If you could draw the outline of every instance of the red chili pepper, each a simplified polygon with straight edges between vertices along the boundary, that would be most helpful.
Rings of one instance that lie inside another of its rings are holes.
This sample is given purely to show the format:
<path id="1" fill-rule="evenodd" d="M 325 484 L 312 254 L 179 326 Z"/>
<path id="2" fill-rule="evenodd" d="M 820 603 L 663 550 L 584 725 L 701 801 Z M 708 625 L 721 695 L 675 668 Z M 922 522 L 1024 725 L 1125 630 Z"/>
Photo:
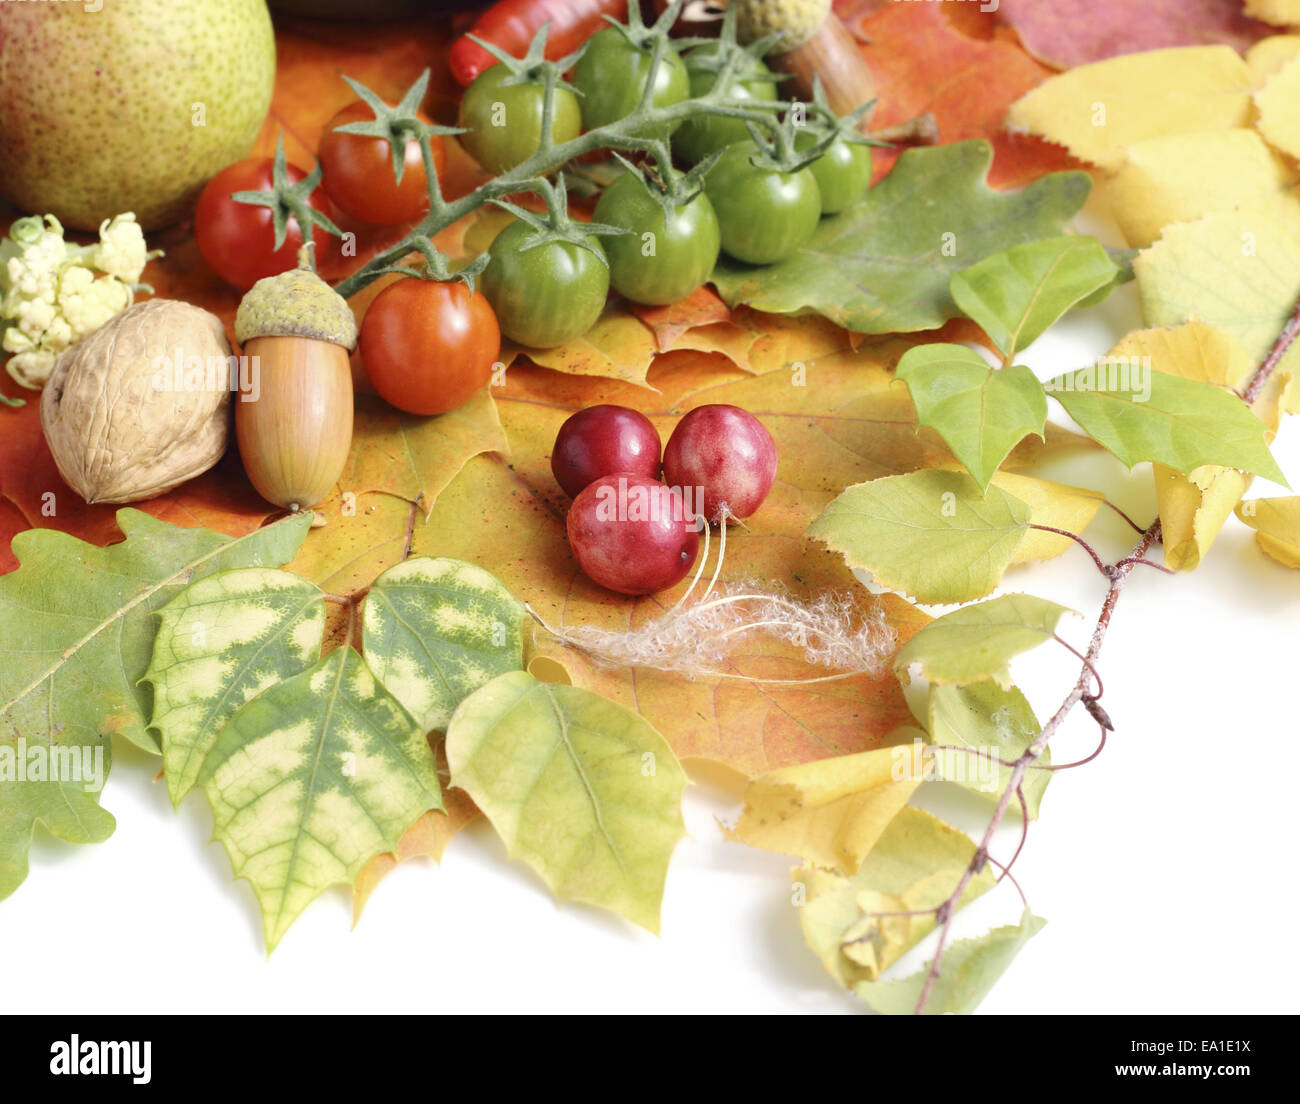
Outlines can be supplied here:
<path id="1" fill-rule="evenodd" d="M 549 22 L 545 55 L 549 60 L 556 60 L 575 50 L 584 42 L 606 26 L 605 15 L 623 19 L 627 13 L 627 0 L 499 0 L 476 20 L 469 33 L 500 48 L 513 56 L 522 56 L 540 27 Z M 449 57 L 450 70 L 460 86 L 468 86 L 481 72 L 497 62 L 492 55 L 464 34 L 452 46 Z"/>

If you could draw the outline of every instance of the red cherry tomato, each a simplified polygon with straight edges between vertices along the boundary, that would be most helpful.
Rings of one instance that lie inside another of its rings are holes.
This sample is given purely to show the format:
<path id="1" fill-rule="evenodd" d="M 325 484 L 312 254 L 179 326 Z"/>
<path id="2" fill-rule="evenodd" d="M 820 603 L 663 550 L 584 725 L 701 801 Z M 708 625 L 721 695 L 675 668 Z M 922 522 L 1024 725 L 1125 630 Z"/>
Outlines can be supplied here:
<path id="1" fill-rule="evenodd" d="M 268 158 L 244 160 L 227 167 L 210 180 L 200 195 L 195 213 L 195 236 L 200 252 L 210 267 L 225 281 L 245 291 L 260 279 L 278 274 L 296 267 L 303 236 L 296 219 L 289 218 L 287 237 L 279 250 L 275 249 L 273 221 L 269 207 L 236 202 L 230 197 L 235 192 L 271 190 L 273 178 L 273 160 Z M 317 188 L 309 197 L 310 206 L 333 218 L 332 207 L 323 189 Z M 334 239 L 319 227 L 313 235 L 318 259 Z M 306 177 L 308 173 L 290 164 L 287 169 L 290 183 L 297 183 Z"/>
<path id="2" fill-rule="evenodd" d="M 439 415 L 460 406 L 489 383 L 500 349 L 500 332 L 494 312 L 485 297 L 459 281 L 435 282 L 413 277 L 403 279 L 382 291 L 364 314 L 360 332 L 359 347 L 363 369 L 376 392 L 399 410 L 418 415 Z"/>
<path id="3" fill-rule="evenodd" d="M 502 49 L 511 56 L 522 57 L 531 41 L 543 24 L 549 23 L 545 54 L 549 60 L 557 60 L 572 52 L 597 32 L 609 25 L 604 16 L 609 15 L 621 21 L 627 17 L 627 0 L 499 0 L 476 20 L 469 33 Z M 498 62 L 491 54 L 465 35 L 453 44 L 448 61 L 453 76 L 462 87 L 466 87 L 482 72 Z"/>
<path id="4" fill-rule="evenodd" d="M 373 121 L 374 113 L 362 101 L 355 101 L 342 109 L 328 122 L 320 143 L 319 158 L 323 172 L 323 185 L 333 203 L 352 218 L 374 225 L 389 226 L 414 221 L 427 212 L 429 205 L 425 168 L 418 143 L 408 142 L 405 154 L 403 175 L 400 184 L 395 180 L 390 143 L 385 139 L 337 132 L 335 128 L 351 123 Z M 445 149 L 441 137 L 433 136 L 430 141 L 435 171 L 441 178 L 445 167 Z"/>

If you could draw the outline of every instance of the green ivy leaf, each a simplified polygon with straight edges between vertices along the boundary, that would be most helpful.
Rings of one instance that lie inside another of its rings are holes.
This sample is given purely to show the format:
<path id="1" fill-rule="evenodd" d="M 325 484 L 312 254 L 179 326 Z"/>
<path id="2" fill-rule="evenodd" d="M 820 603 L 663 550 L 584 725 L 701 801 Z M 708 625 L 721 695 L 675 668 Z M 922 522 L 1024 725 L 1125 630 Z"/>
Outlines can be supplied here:
<path id="1" fill-rule="evenodd" d="M 236 712 L 206 755 L 198 780 L 213 810 L 214 836 L 226 848 L 236 875 L 251 882 L 262 910 L 267 948 L 273 950 L 297 916 L 331 884 L 352 884 L 371 857 L 395 850 L 403 833 L 427 810 L 443 808 L 435 760 L 422 728 L 376 680 L 360 655 L 345 645 L 310 669 L 268 688 Z"/>
<path id="2" fill-rule="evenodd" d="M 319 663 L 325 623 L 323 593 L 317 586 L 289 572 L 252 568 L 219 573 L 192 584 L 163 608 L 150 666 L 145 677 L 154 687 L 154 707 L 151 725 L 161 736 L 164 772 L 172 803 L 177 806 L 197 782 L 204 759 L 237 709 L 269 687 Z"/>
<path id="3" fill-rule="evenodd" d="M 991 679 L 964 686 L 937 684 L 930 688 L 928 704 L 928 730 L 934 745 L 935 764 L 942 781 L 954 782 L 996 803 L 1009 784 L 1012 771 L 988 756 L 1012 762 L 1018 758 L 1042 730 L 1026 697 L 1015 686 L 1004 689 Z M 1031 820 L 1037 817 L 1043 792 L 1052 776 L 1047 770 L 1030 770 L 1026 773 L 1021 787 Z M 1036 762 L 1044 767 L 1050 764 L 1050 749 L 1045 750 Z M 975 749 L 986 754 L 979 756 L 970 751 L 943 751 L 945 747 Z M 1010 808 L 1019 811 L 1019 803 L 1014 801 Z"/>
<path id="4" fill-rule="evenodd" d="M 841 214 L 824 220 L 808 244 L 787 260 L 758 269 L 723 257 L 712 278 L 728 305 L 743 303 L 768 312 L 788 314 L 818 313 L 851 330 L 870 334 L 934 329 L 959 313 L 948 288 L 950 275 L 1006 247 L 1060 234 L 1082 205 L 1091 185 L 1087 175 L 1078 171 L 1047 174 L 1016 193 L 989 189 L 986 180 L 993 148 L 982 139 L 904 151 L 892 171 L 857 204 Z"/>
<path id="5" fill-rule="evenodd" d="M 976 351 L 957 344 L 933 344 L 912 347 L 900 360 L 896 375 L 908 385 L 920 424 L 934 428 L 984 491 L 1006 455 L 1028 434 L 1043 437 L 1048 407 L 1043 389 L 1033 372 L 1021 365 L 992 369 Z"/>
<path id="6" fill-rule="evenodd" d="M 498 675 L 523 668 L 522 606 L 495 576 L 472 564 L 449 558 L 416 557 L 400 563 L 379 576 L 372 585 L 364 605 L 364 639 L 366 658 L 374 674 L 426 730 L 444 731 L 459 702 Z"/>
<path id="7" fill-rule="evenodd" d="M 1153 461 L 1187 475 L 1204 464 L 1238 468 L 1286 485 L 1285 478 L 1267 448 L 1267 428 L 1235 394 L 1209 383 L 1126 364 L 1103 363 L 1059 376 L 1044 385 L 1046 391 L 1060 402 L 1070 416 L 1091 436 L 1130 468 L 1142 461 Z"/>
<path id="8" fill-rule="evenodd" d="M 843 554 L 850 567 L 868 570 L 883 585 L 904 591 L 920 601 L 942 603 L 965 601 L 985 595 L 996 586 L 1029 526 L 1029 506 L 994 485 L 982 497 L 969 476 L 962 472 L 927 470 L 874 480 L 851 487 L 835 498 L 809 528 L 808 533 Z"/>
<path id="9" fill-rule="evenodd" d="M 114 820 L 84 783 L 17 778 L 18 758 L 37 758 L 48 764 L 57 751 L 63 768 L 101 756 L 100 785 L 110 766 L 112 734 L 118 734 L 156 755 L 158 748 L 145 729 L 150 709 L 148 688 L 142 686 L 156 632 L 154 613 L 194 579 L 229 568 L 290 562 L 308 532 L 310 515 L 289 518 L 234 540 L 209 530 L 171 526 L 137 510 L 123 508 L 116 516 L 126 540 L 103 549 L 53 530 L 33 529 L 17 534 L 12 545 L 20 568 L 0 578 L 0 899 L 12 892 L 27 876 L 30 841 L 37 822 L 65 842 L 100 842 L 113 833 Z"/>
<path id="10" fill-rule="evenodd" d="M 1020 350 L 1029 346 L 1071 308 L 1112 283 L 1121 272 L 1101 244 L 1091 237 L 1059 237 L 1021 244 L 1002 250 L 951 276 L 949 288 L 958 307 L 985 331 L 1008 361 Z"/>
<path id="11" fill-rule="evenodd" d="M 1047 922 L 1025 909 L 1019 924 L 995 928 L 979 937 L 955 942 L 948 947 L 941 962 L 941 971 L 928 997 L 923 1013 L 927 1015 L 966 1014 L 974 1011 L 1006 970 L 1025 943 L 1044 927 Z M 922 995 L 929 967 L 928 962 L 926 967 L 903 979 L 857 983 L 853 990 L 878 1013 L 898 1015 L 913 1013 Z"/>
<path id="12" fill-rule="evenodd" d="M 544 684 L 524 671 L 502 674 L 465 700 L 456 711 L 446 733 L 446 749 L 453 785 L 466 791 L 491 822 L 512 855 L 532 865 L 560 899 L 574 899 L 613 910 L 657 933 L 663 889 L 672 852 L 685 832 L 679 804 L 686 777 L 666 741 L 636 712 L 576 686 Z"/>
<path id="13" fill-rule="evenodd" d="M 951 683 L 962 686 L 991 678 L 1004 688 L 1011 687 L 1007 665 L 1010 659 L 1052 638 L 1061 616 L 1072 611 L 1061 605 L 1026 594 L 1009 594 L 953 611 L 925 625 L 896 653 L 894 669 L 900 677 L 906 677 L 911 664 L 919 664 L 921 676 L 931 683 Z"/>

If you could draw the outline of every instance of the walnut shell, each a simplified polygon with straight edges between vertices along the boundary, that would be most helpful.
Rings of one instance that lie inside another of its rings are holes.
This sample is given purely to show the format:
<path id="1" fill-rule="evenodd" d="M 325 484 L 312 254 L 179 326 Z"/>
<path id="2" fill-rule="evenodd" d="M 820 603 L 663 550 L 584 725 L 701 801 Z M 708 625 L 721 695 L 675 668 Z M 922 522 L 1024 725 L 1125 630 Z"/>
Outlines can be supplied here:
<path id="1" fill-rule="evenodd" d="M 154 299 L 136 304 L 64 352 L 56 361 L 40 401 L 44 434 L 62 477 L 89 503 L 122 503 L 158 496 L 211 468 L 224 455 L 228 439 L 232 351 L 221 321 L 212 313 L 182 302 Z"/>

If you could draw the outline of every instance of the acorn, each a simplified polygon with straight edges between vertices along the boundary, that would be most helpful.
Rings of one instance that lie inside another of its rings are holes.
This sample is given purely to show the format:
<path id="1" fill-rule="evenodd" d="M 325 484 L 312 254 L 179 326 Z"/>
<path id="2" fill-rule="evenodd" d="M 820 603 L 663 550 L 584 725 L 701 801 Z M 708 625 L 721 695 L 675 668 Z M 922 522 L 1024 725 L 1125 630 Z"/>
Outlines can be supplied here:
<path id="1" fill-rule="evenodd" d="M 358 326 L 348 303 L 306 266 L 258 281 L 243 298 L 236 316 L 235 334 L 248 360 L 252 387 L 236 401 L 236 434 L 245 471 L 257 491 L 271 503 L 295 511 L 313 506 L 333 492 L 348 459 L 352 436 L 354 407 L 353 384 L 349 353 L 357 346 Z"/>
<path id="2" fill-rule="evenodd" d="M 791 78 L 783 87 L 786 92 L 811 101 L 815 77 L 820 76 L 830 108 L 838 115 L 848 115 L 874 97 L 874 81 L 869 67 L 852 35 L 831 8 L 831 0 L 730 0 L 737 9 L 737 33 L 742 43 L 755 41 L 769 34 L 781 34 L 781 39 L 764 60 L 774 70 L 790 74 Z"/>

